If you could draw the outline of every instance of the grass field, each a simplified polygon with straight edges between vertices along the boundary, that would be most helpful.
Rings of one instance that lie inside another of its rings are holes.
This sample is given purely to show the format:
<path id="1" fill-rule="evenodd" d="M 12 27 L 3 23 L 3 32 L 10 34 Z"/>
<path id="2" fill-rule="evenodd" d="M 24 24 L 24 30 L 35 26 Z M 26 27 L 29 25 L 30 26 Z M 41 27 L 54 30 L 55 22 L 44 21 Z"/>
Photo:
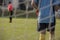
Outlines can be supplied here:
<path id="1" fill-rule="evenodd" d="M 36 30 L 37 30 L 37 26 L 36 28 L 37 24 L 37 23 L 36 19 L 30 18 L 31 19 L 19 18 L 15 18 L 17 19 L 13 18 L 13 22 L 11 23 L 9 23 L 9 18 L 0 18 L 0 40 L 38 40 L 39 34 Z M 56 26 L 56 40 L 60 40 L 60 19 L 57 19 Z M 48 39 L 48 32 L 46 36 L 47 38 L 46 40 L 48 40 Z"/>

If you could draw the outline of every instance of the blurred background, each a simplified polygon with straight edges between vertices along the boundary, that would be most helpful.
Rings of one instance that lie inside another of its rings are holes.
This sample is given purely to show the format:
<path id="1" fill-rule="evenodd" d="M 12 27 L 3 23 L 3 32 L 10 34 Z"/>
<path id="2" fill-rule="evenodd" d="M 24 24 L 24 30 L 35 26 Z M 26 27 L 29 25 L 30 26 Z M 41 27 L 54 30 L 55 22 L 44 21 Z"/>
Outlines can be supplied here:
<path id="1" fill-rule="evenodd" d="M 9 1 L 11 1 L 13 5 L 14 8 L 14 15 L 17 15 L 17 17 L 21 16 L 22 15 L 22 16 L 24 16 L 24 13 L 25 13 L 25 15 L 28 15 L 29 13 L 34 12 L 34 9 L 32 8 L 32 6 L 31 6 L 31 0 L 0 0 L 0 11 L 1 13 L 0 13 L 0 16 L 7 16 L 8 15 L 7 6 L 8 6 Z M 58 12 L 56 12 L 57 18 L 60 18 L 60 13 L 59 13 L 60 12 L 60 7 L 59 9 Z M 26 14 L 25 11 L 30 11 Z M 35 17 L 35 14 L 34 17 Z M 23 13 L 24 12 L 24 13 Z M 34 14 L 34 13 L 33 13 Z M 19 15 L 18 14 L 19 14 Z M 21 15 L 20 14 L 21 14 Z M 22 14 L 23 14 L 23 15 Z M 15 17 L 16 17 L 16 16 Z"/>
<path id="2" fill-rule="evenodd" d="M 0 13 L 1 11 L 0 16 L 7 16 L 8 14 L 7 8 L 9 1 L 11 1 L 13 5 L 14 9 L 14 15 L 17 15 L 14 17 L 18 16 L 16 17 L 23 16 L 28 15 L 27 14 L 26 11 L 29 11 L 28 14 L 32 12 L 34 12 L 34 11 L 31 5 L 31 0 L 0 0 Z M 20 14 L 21 14 L 21 15 L 20 16 Z M 24 15 L 24 14 L 25 14 L 26 15 Z"/>

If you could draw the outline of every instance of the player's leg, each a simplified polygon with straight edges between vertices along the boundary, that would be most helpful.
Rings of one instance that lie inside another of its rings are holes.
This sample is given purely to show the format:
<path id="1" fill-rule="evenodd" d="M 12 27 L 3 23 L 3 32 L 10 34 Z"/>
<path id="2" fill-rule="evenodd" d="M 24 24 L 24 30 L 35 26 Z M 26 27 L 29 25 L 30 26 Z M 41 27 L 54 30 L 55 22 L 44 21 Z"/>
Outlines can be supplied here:
<path id="1" fill-rule="evenodd" d="M 10 11 L 10 23 L 12 23 L 12 19 L 13 11 Z"/>
<path id="2" fill-rule="evenodd" d="M 55 40 L 55 23 L 51 23 L 51 25 L 50 29 L 47 30 L 50 32 L 49 36 L 49 40 Z"/>
<path id="3" fill-rule="evenodd" d="M 49 40 L 55 40 L 55 31 L 51 31 L 49 36 Z"/>
<path id="4" fill-rule="evenodd" d="M 11 16 L 11 10 L 10 12 L 10 24 L 12 21 L 12 16 L 11 18 L 12 14 Z"/>
<path id="5" fill-rule="evenodd" d="M 50 33 L 50 40 L 55 40 L 55 23 L 52 23 L 51 25 L 52 27 Z"/>
<path id="6" fill-rule="evenodd" d="M 39 24 L 38 25 L 38 31 L 40 32 L 39 39 L 40 40 L 45 40 L 46 30 L 45 23 L 41 23 Z"/>
<path id="7" fill-rule="evenodd" d="M 9 23 L 11 23 L 11 12 L 9 10 Z"/>
<path id="8" fill-rule="evenodd" d="M 41 31 L 40 34 L 39 40 L 45 40 L 46 31 Z"/>

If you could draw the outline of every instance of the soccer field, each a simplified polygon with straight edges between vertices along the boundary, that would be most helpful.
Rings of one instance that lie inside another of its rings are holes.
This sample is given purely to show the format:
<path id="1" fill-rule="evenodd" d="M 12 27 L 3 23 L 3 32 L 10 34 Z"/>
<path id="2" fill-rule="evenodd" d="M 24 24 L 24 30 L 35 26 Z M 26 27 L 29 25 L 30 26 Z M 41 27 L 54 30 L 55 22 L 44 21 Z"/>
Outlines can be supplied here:
<path id="1" fill-rule="evenodd" d="M 0 18 L 0 40 L 38 40 L 39 36 L 39 33 L 37 31 L 37 20 L 32 18 L 28 19 L 22 18 L 13 18 L 13 22 L 11 23 L 9 23 L 9 18 Z M 56 22 L 56 40 L 60 40 L 60 19 L 57 19 Z M 48 40 L 48 32 L 46 36 L 47 39 L 45 40 Z"/>

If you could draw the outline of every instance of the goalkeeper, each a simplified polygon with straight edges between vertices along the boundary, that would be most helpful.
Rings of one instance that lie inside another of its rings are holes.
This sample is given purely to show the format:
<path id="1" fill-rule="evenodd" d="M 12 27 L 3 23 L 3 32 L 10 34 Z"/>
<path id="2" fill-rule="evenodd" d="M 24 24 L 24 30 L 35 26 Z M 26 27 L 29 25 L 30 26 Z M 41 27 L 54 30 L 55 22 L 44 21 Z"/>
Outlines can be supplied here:
<path id="1" fill-rule="evenodd" d="M 32 0 L 31 5 L 32 3 L 32 5 L 36 10 L 40 10 L 36 13 L 38 13 L 38 32 L 40 32 L 40 35 L 39 40 L 45 40 L 46 30 L 46 28 L 48 32 L 50 32 L 49 40 L 55 40 L 55 20 L 56 22 L 55 17 L 55 9 L 57 11 L 58 10 L 58 6 L 57 6 L 60 2 L 60 0 Z M 55 4 L 52 6 L 50 6 L 50 4 Z M 57 3 L 57 4 L 54 3 L 58 2 Z M 46 6 L 47 6 L 47 7 L 46 8 Z"/>

